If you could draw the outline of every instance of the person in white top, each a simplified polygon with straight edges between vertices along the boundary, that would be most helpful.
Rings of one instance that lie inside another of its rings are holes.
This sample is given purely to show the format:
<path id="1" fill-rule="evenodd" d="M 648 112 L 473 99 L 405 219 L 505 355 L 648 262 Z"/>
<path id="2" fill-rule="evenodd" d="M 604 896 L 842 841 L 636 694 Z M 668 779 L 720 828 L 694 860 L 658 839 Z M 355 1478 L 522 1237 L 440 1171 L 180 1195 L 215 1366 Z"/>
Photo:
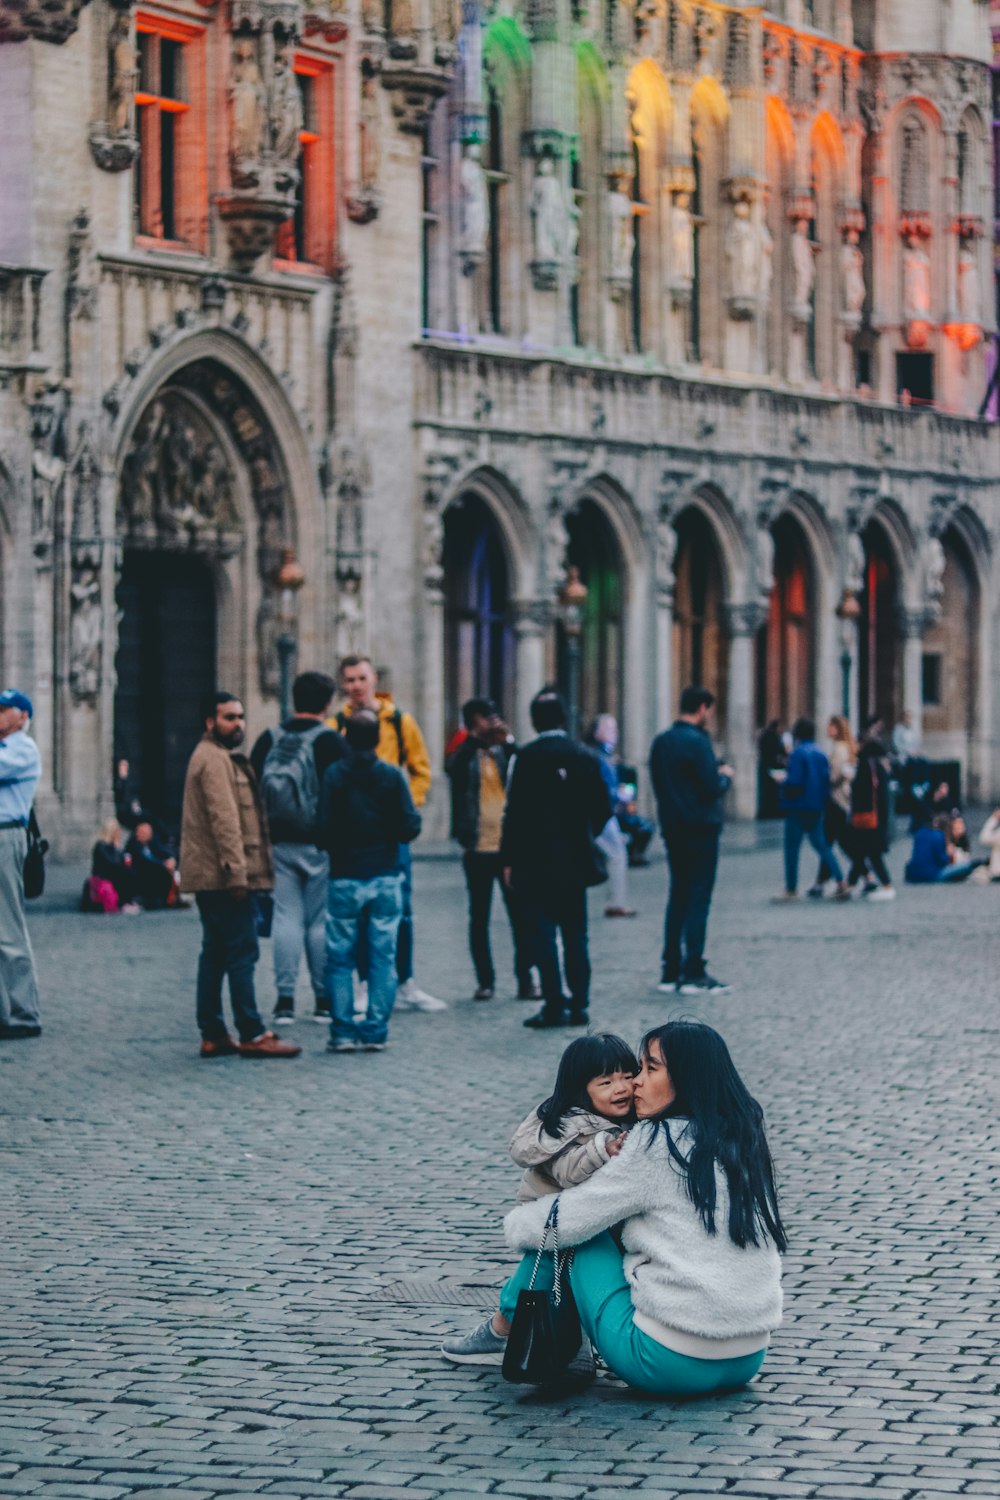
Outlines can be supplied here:
<path id="1" fill-rule="evenodd" d="M 770 1334 L 781 1321 L 780 1254 L 786 1247 L 761 1109 L 740 1078 L 723 1038 L 708 1025 L 674 1021 L 649 1033 L 639 1047 L 641 1069 L 633 1087 L 638 1122 L 619 1153 L 586 1180 L 558 1195 L 560 1246 L 576 1246 L 569 1274 L 584 1332 L 611 1370 L 632 1387 L 671 1397 L 705 1395 L 746 1384 L 762 1367 Z M 500 1312 L 476 1333 L 482 1356 L 467 1363 L 500 1364 L 519 1290 L 527 1286 L 552 1200 L 543 1198 L 517 1207 L 505 1219 L 507 1243 L 525 1257 L 500 1296 Z M 624 1255 L 609 1230 L 620 1224 Z"/>
<path id="2" fill-rule="evenodd" d="M 38 747 L 27 731 L 33 711 L 30 697 L 15 688 L 0 692 L 0 1041 L 33 1038 L 41 1034 L 38 984 L 33 952 L 25 921 L 24 866 L 27 849 L 27 829 L 42 766 Z"/>

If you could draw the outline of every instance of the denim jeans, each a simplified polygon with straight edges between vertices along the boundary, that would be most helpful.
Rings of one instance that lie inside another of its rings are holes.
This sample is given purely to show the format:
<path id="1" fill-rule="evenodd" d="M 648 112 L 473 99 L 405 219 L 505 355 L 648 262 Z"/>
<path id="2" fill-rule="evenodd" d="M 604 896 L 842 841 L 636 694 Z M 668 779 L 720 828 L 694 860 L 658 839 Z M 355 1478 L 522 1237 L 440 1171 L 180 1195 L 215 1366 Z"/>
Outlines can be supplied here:
<path id="1" fill-rule="evenodd" d="M 704 951 L 708 919 L 718 860 L 720 831 L 716 826 L 672 831 L 665 839 L 670 876 L 670 888 L 665 917 L 665 929 L 662 968 L 663 978 L 668 981 L 701 978 L 705 972 Z"/>
<path id="2" fill-rule="evenodd" d="M 197 1020 L 202 1039 L 212 1041 L 219 1040 L 227 1034 L 222 1005 L 222 984 L 228 974 L 231 1003 L 240 1042 L 252 1041 L 267 1030 L 257 1008 L 255 996 L 254 971 L 259 955 L 254 903 L 249 894 L 240 900 L 227 891 L 198 892 L 196 898 L 203 928 L 203 942 L 198 965 L 197 988 Z"/>
<path id="3" fill-rule="evenodd" d="M 305 950 L 314 995 L 317 1002 L 326 1003 L 326 922 L 329 861 L 326 853 L 309 844 L 280 842 L 273 846 L 275 874 L 275 906 L 273 928 L 273 952 L 277 995 L 294 998 L 301 959 Z"/>
<path id="4" fill-rule="evenodd" d="M 402 844 L 398 847 L 402 882 L 402 905 L 395 956 L 396 970 L 398 984 L 402 985 L 412 978 L 414 945 L 412 894 L 412 850 L 408 844 Z M 357 947 L 357 971 L 360 979 L 368 980 L 368 944 L 363 917 Z"/>
<path id="5" fill-rule="evenodd" d="M 800 851 L 803 838 L 807 838 L 820 859 L 821 865 L 839 884 L 843 879 L 843 872 L 835 853 L 826 836 L 824 813 L 817 811 L 791 811 L 785 815 L 784 841 L 785 887 L 787 892 L 792 893 L 797 890 Z"/>
<path id="6" fill-rule="evenodd" d="M 332 1012 L 330 1037 L 333 1042 L 384 1043 L 396 993 L 394 966 L 399 926 L 403 908 L 402 879 L 397 873 L 360 880 L 339 878 L 329 880 L 327 927 L 327 991 L 330 997 Z M 367 947 L 368 1008 L 364 1020 L 355 1022 L 353 974 L 357 965 L 359 936 L 364 929 Z"/>
<path id="7" fill-rule="evenodd" d="M 622 1253 L 608 1231 L 575 1248 L 570 1269 L 570 1281 L 584 1332 L 609 1368 L 630 1386 L 655 1394 L 674 1397 L 695 1397 L 740 1387 L 752 1379 L 764 1363 L 766 1348 L 735 1359 L 701 1359 L 676 1353 L 635 1326 L 630 1288 L 624 1273 Z M 513 1318 L 519 1292 L 530 1284 L 535 1258 L 535 1251 L 528 1253 L 500 1293 L 500 1312 L 509 1319 Z M 553 1283 L 553 1259 L 547 1253 L 540 1263 L 534 1290 L 551 1290 Z"/>

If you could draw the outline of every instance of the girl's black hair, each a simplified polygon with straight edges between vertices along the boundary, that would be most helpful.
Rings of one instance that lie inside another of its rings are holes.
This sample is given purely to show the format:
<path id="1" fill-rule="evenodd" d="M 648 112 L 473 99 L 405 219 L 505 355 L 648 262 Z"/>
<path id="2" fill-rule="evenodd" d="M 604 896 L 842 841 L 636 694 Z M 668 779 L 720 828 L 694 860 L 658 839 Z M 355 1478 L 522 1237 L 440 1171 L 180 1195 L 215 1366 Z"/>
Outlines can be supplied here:
<path id="1" fill-rule="evenodd" d="M 672 1159 L 685 1172 L 689 1197 L 710 1236 L 716 1233 L 716 1162 L 725 1172 L 729 1194 L 728 1234 L 740 1249 L 770 1239 L 781 1253 L 787 1249 L 787 1242 L 778 1207 L 773 1164 L 765 1133 L 762 1109 L 747 1089 L 735 1067 L 724 1039 L 712 1028 L 699 1022 L 675 1021 L 646 1033 L 639 1046 L 640 1056 L 647 1058 L 651 1044 L 658 1044 L 676 1095 L 668 1109 L 654 1119 L 650 1146 L 662 1127 Z M 669 1123 L 671 1117 L 689 1119 L 693 1143 L 687 1158 L 677 1148 Z"/>
<path id="2" fill-rule="evenodd" d="M 547 1133 L 557 1137 L 561 1135 L 563 1118 L 575 1107 L 593 1111 L 593 1105 L 587 1093 L 587 1085 L 596 1078 L 620 1071 L 635 1075 L 639 1070 L 639 1063 L 631 1048 L 618 1036 L 611 1034 L 596 1034 L 577 1038 L 566 1048 L 561 1058 L 552 1095 L 538 1107 L 537 1115 Z"/>

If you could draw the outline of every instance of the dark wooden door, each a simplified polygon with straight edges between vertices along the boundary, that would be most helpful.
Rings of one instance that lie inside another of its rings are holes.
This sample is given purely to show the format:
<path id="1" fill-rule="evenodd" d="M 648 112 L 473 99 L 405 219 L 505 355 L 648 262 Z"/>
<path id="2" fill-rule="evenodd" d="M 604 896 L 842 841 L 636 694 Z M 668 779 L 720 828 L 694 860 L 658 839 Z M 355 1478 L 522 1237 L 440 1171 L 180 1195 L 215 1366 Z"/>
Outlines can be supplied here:
<path id="1" fill-rule="evenodd" d="M 179 829 L 184 776 L 189 757 L 201 731 L 200 700 L 215 687 L 216 639 L 215 587 L 210 565 L 201 558 L 139 552 L 126 554 L 117 596 L 120 616 L 115 707 L 115 754 L 130 761 L 144 807 L 174 836 Z"/>

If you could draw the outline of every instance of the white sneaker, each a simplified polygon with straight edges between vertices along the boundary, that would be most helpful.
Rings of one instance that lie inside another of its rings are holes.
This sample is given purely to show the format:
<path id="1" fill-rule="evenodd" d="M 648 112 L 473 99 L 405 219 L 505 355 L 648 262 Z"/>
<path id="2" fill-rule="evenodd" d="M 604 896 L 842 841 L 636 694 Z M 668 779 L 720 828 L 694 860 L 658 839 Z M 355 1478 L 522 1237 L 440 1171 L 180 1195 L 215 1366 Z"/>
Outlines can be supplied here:
<path id="1" fill-rule="evenodd" d="M 448 1009 L 446 1002 L 423 991 L 418 987 L 414 979 L 410 979 L 397 987 L 395 1006 L 397 1010 L 412 1010 L 426 1012 L 436 1012 Z"/>
<path id="2" fill-rule="evenodd" d="M 867 897 L 868 901 L 872 902 L 891 901 L 896 899 L 896 890 L 891 886 L 880 886 Z"/>
<path id="3" fill-rule="evenodd" d="M 353 1013 L 355 1021 L 366 1018 L 368 1011 L 368 986 L 367 981 L 362 980 L 355 974 L 353 982 L 353 1002 L 354 1008 Z"/>

